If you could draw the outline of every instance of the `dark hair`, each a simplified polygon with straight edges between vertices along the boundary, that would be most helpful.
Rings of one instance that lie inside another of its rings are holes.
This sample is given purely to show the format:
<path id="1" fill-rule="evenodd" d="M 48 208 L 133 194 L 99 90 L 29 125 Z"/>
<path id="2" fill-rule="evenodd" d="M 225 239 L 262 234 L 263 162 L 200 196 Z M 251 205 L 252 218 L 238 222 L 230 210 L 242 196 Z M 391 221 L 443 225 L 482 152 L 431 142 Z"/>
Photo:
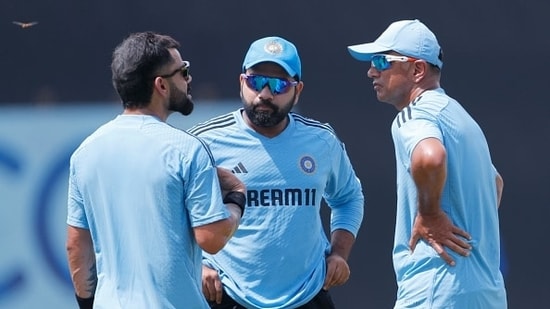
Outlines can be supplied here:
<path id="1" fill-rule="evenodd" d="M 173 58 L 168 49 L 179 48 L 180 44 L 174 39 L 166 35 L 162 35 L 152 32 L 141 32 L 131 34 L 120 43 L 113 52 L 111 68 L 112 72 L 112 83 L 122 101 L 124 108 L 134 107 L 135 108 L 144 107 L 148 105 L 153 91 L 152 82 L 158 69 L 171 62 Z"/>
<path id="2" fill-rule="evenodd" d="M 443 62 L 443 50 L 440 48 L 439 50 L 438 59 Z M 430 63 L 430 65 L 438 71 L 441 71 L 441 69 L 438 65 Z"/>

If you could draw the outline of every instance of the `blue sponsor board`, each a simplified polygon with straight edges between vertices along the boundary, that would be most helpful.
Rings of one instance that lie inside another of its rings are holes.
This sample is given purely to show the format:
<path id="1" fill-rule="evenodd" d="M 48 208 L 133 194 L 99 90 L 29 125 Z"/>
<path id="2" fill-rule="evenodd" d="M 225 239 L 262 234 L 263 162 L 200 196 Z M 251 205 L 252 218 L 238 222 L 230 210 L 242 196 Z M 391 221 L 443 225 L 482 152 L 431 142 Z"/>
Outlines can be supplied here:
<path id="1" fill-rule="evenodd" d="M 69 160 L 71 154 L 85 137 L 102 124 L 112 119 L 122 112 L 122 107 L 115 103 L 102 103 L 84 104 L 80 103 L 73 106 L 66 104 L 60 106 L 28 107 L 0 107 L 0 308 L 39 308 L 46 304 L 51 308 L 75 308 L 75 303 L 67 265 L 65 249 L 67 187 Z M 192 115 L 186 117 L 173 113 L 168 119 L 168 123 L 185 130 L 200 121 L 204 121 L 214 116 L 234 110 L 241 106 L 241 102 L 231 101 L 198 103 Z"/>

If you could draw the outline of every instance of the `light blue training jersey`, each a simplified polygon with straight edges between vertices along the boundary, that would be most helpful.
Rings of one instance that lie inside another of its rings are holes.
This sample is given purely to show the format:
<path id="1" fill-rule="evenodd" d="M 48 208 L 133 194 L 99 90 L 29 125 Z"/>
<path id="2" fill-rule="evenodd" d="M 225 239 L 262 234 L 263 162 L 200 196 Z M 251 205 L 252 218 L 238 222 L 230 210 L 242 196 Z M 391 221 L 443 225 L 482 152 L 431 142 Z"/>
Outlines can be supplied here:
<path id="1" fill-rule="evenodd" d="M 203 296 L 201 283 L 202 251 L 195 240 L 192 228 L 227 218 L 229 214 L 221 199 L 221 192 L 213 159 L 206 145 L 197 138 L 184 131 L 174 128 L 152 116 L 132 115 L 121 115 L 99 128 L 81 144 L 71 157 L 68 200 L 68 225 L 89 229 L 93 240 L 97 267 L 98 281 L 93 308 L 209 308 Z"/>
<path id="2" fill-rule="evenodd" d="M 330 245 L 323 228 L 320 215 L 321 200 L 324 199 L 332 210 L 330 230 L 343 229 L 357 235 L 363 216 L 364 199 L 360 182 L 356 176 L 343 145 L 329 126 L 293 113 L 289 115 L 289 123 L 286 129 L 276 137 L 268 138 L 256 132 L 245 124 L 240 110 L 215 118 L 191 128 L 190 132 L 205 140 L 210 147 L 218 166 L 232 170 L 247 186 L 247 206 L 238 230 L 224 248 L 215 255 L 206 254 L 203 263 L 217 269 L 227 294 L 247 308 L 295 308 L 310 301 L 322 288 L 326 272 L 325 257 L 330 251 Z"/>
<path id="3" fill-rule="evenodd" d="M 392 133 L 395 149 L 397 168 L 397 210 L 393 258 L 398 287 L 397 298 L 395 308 L 414 308 L 499 309 L 507 307 L 506 295 L 504 283 L 499 267 L 500 259 L 499 221 L 497 207 L 496 171 L 492 163 L 487 142 L 479 126 L 458 102 L 446 95 L 442 88 L 430 91 L 426 91 L 398 114 L 392 124 Z M 470 257 L 463 257 L 446 248 L 445 249 L 457 263 L 455 267 L 448 266 L 429 244 L 421 239 L 412 255 L 408 245 L 417 210 L 417 190 L 411 175 L 410 166 L 412 152 L 417 144 L 425 138 L 437 138 L 444 144 L 447 154 L 447 177 L 442 194 L 441 207 L 455 225 L 469 233 L 472 237 L 470 243 L 473 247 Z"/>

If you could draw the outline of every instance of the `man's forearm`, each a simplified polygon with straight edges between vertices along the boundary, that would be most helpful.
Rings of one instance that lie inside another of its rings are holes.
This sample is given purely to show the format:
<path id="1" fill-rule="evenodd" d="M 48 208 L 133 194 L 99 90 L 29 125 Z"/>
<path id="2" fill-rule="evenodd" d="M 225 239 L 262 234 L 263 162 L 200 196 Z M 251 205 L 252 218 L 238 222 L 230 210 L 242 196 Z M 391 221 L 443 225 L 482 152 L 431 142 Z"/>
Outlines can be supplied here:
<path id="1" fill-rule="evenodd" d="M 500 204 L 502 196 L 504 183 L 503 184 L 503 179 L 499 173 L 497 172 L 496 178 L 497 196 L 497 209 L 500 205 Z"/>
<path id="2" fill-rule="evenodd" d="M 76 228 L 69 226 L 68 230 L 67 247 L 67 251 L 69 268 L 76 295 L 81 298 L 88 298 L 94 295 L 97 284 L 97 274 L 95 257 L 91 237 L 88 230 Z"/>
<path id="3" fill-rule="evenodd" d="M 351 232 L 342 229 L 338 229 L 333 231 L 331 235 L 331 254 L 337 254 L 343 258 L 347 261 L 354 243 L 355 238 Z"/>
<path id="4" fill-rule="evenodd" d="M 97 284 L 97 275 L 95 263 L 92 265 L 88 265 L 88 267 L 84 267 L 80 268 L 79 267 L 71 268 L 71 276 L 74 286 L 76 295 L 82 298 L 88 298 L 94 295 Z"/>

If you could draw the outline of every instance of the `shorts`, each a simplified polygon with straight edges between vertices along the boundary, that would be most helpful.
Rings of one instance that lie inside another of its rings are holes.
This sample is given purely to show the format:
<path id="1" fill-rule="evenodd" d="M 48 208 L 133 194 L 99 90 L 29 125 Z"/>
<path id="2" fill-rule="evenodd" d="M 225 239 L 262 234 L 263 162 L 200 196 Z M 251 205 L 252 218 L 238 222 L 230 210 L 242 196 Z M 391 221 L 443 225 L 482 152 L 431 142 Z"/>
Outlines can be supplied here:
<path id="1" fill-rule="evenodd" d="M 307 303 L 295 309 L 334 309 L 336 308 L 334 304 L 328 291 L 322 288 L 319 293 L 311 300 Z M 239 304 L 225 293 L 223 293 L 221 305 L 214 302 L 209 302 L 210 308 L 215 309 L 245 309 L 247 308 Z"/>

